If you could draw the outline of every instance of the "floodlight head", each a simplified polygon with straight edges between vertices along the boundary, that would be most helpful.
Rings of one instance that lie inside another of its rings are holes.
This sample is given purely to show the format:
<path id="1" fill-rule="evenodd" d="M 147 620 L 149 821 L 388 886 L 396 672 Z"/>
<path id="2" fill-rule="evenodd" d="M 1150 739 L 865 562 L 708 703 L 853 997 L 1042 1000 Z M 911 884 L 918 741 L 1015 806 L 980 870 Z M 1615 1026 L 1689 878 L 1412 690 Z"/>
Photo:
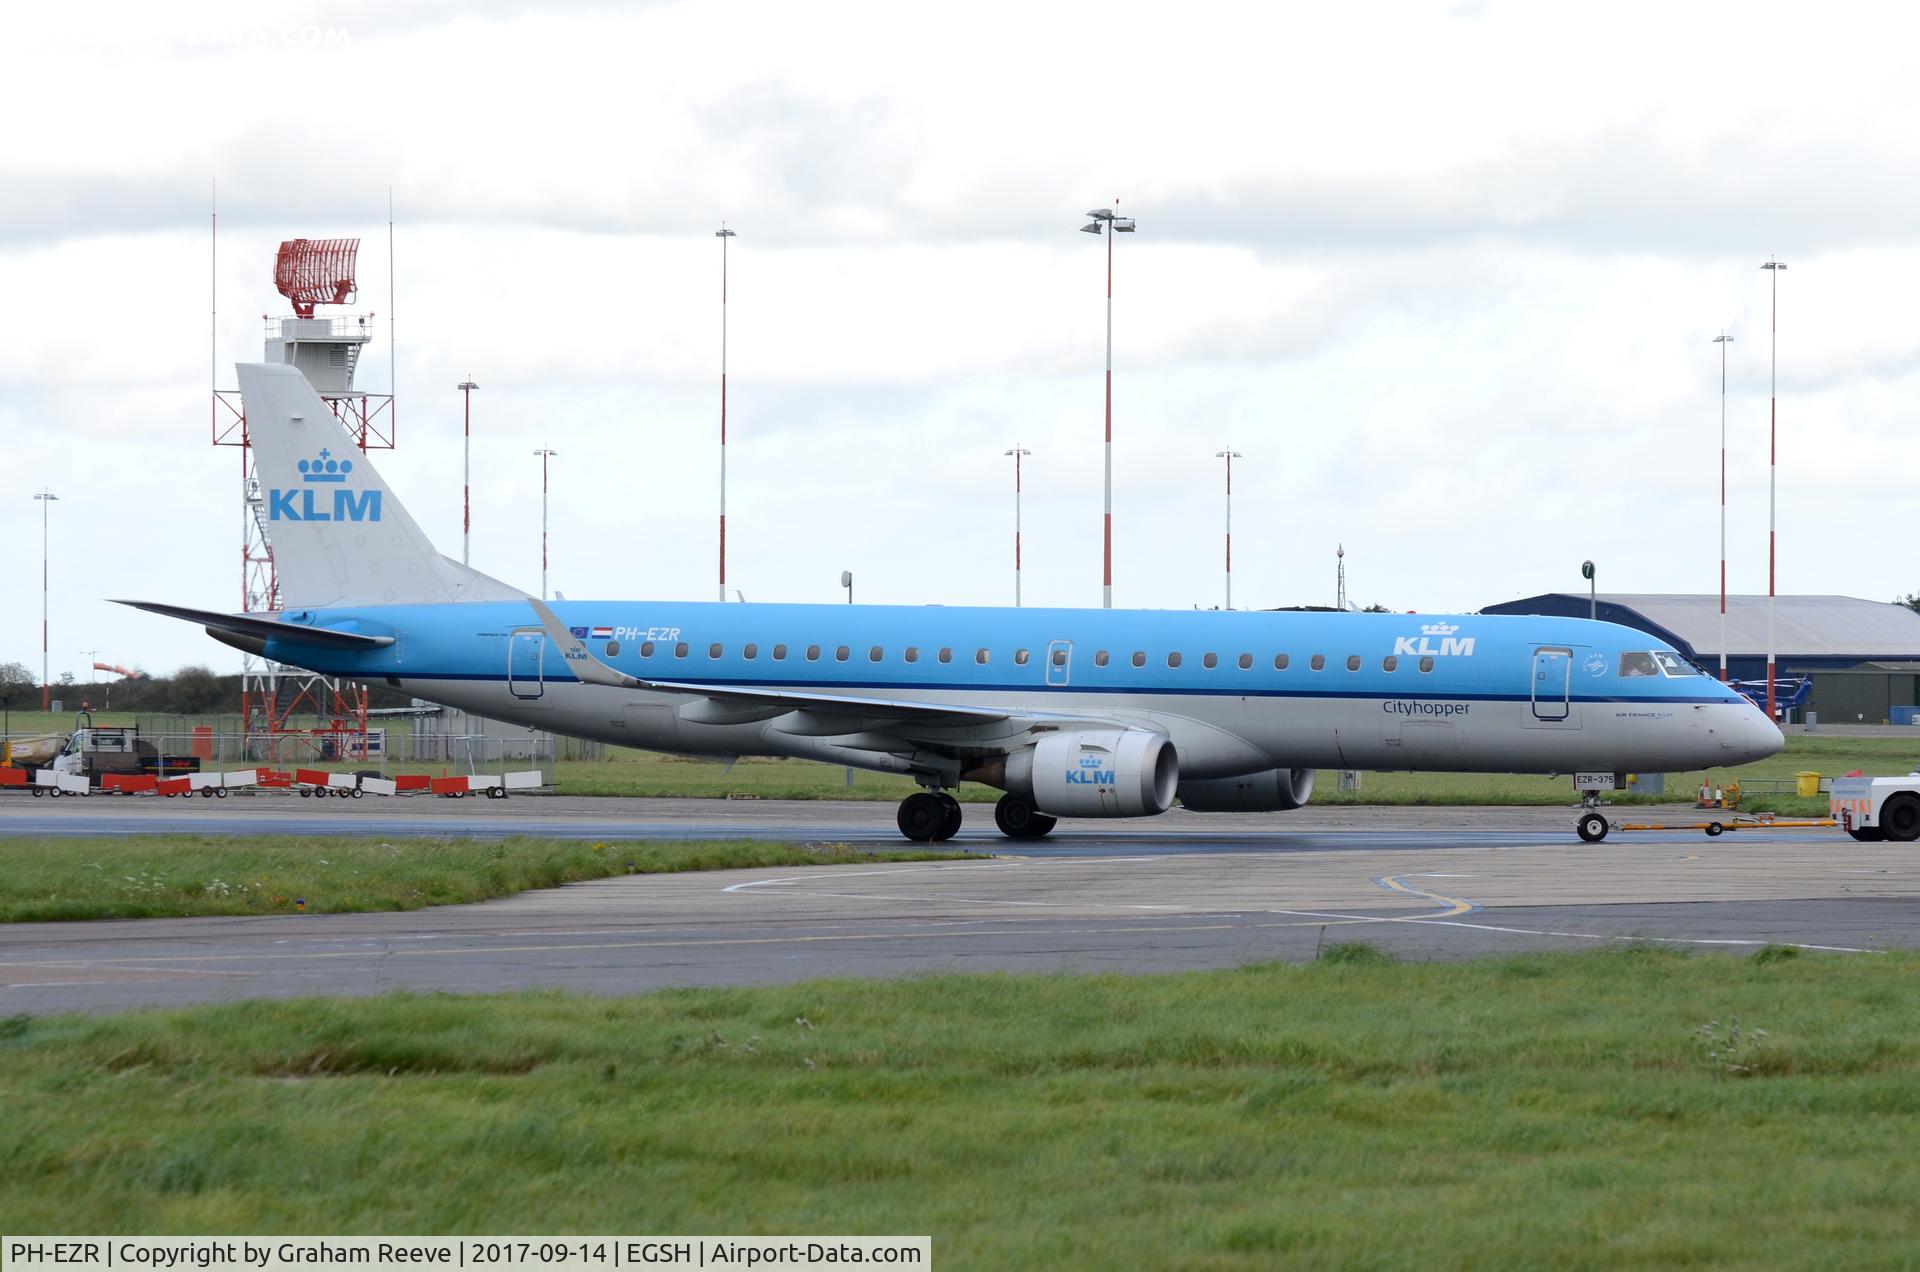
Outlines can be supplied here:
<path id="1" fill-rule="evenodd" d="M 1135 222 L 1133 218 L 1123 218 L 1115 217 L 1111 225 L 1116 232 L 1135 232 Z"/>
<path id="2" fill-rule="evenodd" d="M 1115 219 L 1116 214 L 1112 211 L 1108 209 L 1101 208 L 1088 211 L 1087 215 L 1091 218 L 1104 221 Z"/>
<path id="3" fill-rule="evenodd" d="M 1102 224 L 1098 221 L 1094 221 L 1079 228 L 1081 231 L 1097 235 L 1102 234 Z"/>
<path id="4" fill-rule="evenodd" d="M 1760 267 L 1764 270 L 1784 270 L 1788 267 L 1784 262 L 1780 262 L 1776 260 L 1771 259 Z"/>
<path id="5" fill-rule="evenodd" d="M 462 382 L 455 387 L 459 391 L 471 391 L 479 388 L 478 384 L 469 379 Z"/>
<path id="6" fill-rule="evenodd" d="M 723 228 L 715 232 L 715 236 L 724 238 L 736 236 L 736 232 L 726 228 Z"/>
<path id="7" fill-rule="evenodd" d="M 1714 338 L 1713 343 L 1726 343 L 1733 342 L 1735 338 L 1728 334 L 1724 333 Z"/>

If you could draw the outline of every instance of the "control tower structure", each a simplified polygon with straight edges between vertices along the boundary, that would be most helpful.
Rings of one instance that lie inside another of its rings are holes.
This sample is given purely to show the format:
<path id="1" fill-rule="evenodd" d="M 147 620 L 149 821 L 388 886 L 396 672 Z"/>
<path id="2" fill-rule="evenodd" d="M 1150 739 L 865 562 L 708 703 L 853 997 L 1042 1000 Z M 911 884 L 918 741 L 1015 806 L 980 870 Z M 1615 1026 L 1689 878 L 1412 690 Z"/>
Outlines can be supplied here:
<path id="1" fill-rule="evenodd" d="M 391 449 L 395 443 L 393 396 L 364 393 L 355 387 L 355 371 L 373 332 L 373 313 L 342 316 L 316 314 L 317 306 L 351 306 L 357 292 L 355 269 L 359 239 L 295 239 L 281 243 L 275 259 L 275 288 L 290 302 L 294 314 L 265 322 L 264 360 L 296 365 L 345 427 L 358 449 Z M 249 760 L 365 759 L 368 747 L 366 687 L 318 675 L 247 654 L 243 668 L 242 720 Z M 257 476 L 240 393 L 213 389 L 212 444 L 239 449 L 242 481 L 242 602 L 248 613 L 282 609 L 264 492 Z"/>

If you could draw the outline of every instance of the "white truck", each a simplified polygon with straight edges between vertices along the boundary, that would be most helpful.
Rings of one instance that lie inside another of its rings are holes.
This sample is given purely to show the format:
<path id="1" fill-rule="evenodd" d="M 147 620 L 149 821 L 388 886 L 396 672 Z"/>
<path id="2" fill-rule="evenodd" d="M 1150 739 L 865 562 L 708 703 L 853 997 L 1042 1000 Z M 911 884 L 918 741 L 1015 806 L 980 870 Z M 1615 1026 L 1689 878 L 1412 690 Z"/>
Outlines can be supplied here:
<path id="1" fill-rule="evenodd" d="M 1830 786 L 1830 813 L 1855 840 L 1866 842 L 1888 841 L 1909 843 L 1920 837 L 1920 770 L 1903 777 L 1853 777 L 1833 779 Z"/>

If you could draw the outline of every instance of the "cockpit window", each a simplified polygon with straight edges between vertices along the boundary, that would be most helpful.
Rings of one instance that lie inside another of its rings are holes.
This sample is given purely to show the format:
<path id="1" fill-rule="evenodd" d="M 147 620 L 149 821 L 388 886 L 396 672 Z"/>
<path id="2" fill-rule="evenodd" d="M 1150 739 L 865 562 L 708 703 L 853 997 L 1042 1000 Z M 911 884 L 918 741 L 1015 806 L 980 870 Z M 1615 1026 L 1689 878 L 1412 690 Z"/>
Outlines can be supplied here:
<path id="1" fill-rule="evenodd" d="M 1686 677 L 1700 674 L 1698 670 L 1676 654 L 1666 651 L 1654 651 L 1653 657 L 1669 677 Z"/>
<path id="2" fill-rule="evenodd" d="M 1649 677 L 1660 675 L 1659 668 L 1650 652 L 1626 652 L 1620 656 L 1619 673 L 1622 678 Z"/>

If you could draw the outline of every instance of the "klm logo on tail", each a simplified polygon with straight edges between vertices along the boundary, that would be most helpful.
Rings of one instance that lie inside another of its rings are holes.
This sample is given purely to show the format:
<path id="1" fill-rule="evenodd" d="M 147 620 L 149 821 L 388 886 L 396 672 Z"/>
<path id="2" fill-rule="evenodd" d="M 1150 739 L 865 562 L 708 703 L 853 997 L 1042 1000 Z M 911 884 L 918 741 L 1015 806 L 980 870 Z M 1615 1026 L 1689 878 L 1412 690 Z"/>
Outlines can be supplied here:
<path id="1" fill-rule="evenodd" d="M 377 522 L 381 520 L 381 492 L 377 490 L 354 491 L 343 486 L 353 468 L 353 460 L 335 460 L 324 447 L 316 459 L 298 461 L 303 486 L 298 488 L 272 489 L 268 491 L 268 516 L 271 521 L 336 521 Z M 325 499 L 325 491 L 316 491 L 315 486 L 334 486 L 330 502 Z"/>

